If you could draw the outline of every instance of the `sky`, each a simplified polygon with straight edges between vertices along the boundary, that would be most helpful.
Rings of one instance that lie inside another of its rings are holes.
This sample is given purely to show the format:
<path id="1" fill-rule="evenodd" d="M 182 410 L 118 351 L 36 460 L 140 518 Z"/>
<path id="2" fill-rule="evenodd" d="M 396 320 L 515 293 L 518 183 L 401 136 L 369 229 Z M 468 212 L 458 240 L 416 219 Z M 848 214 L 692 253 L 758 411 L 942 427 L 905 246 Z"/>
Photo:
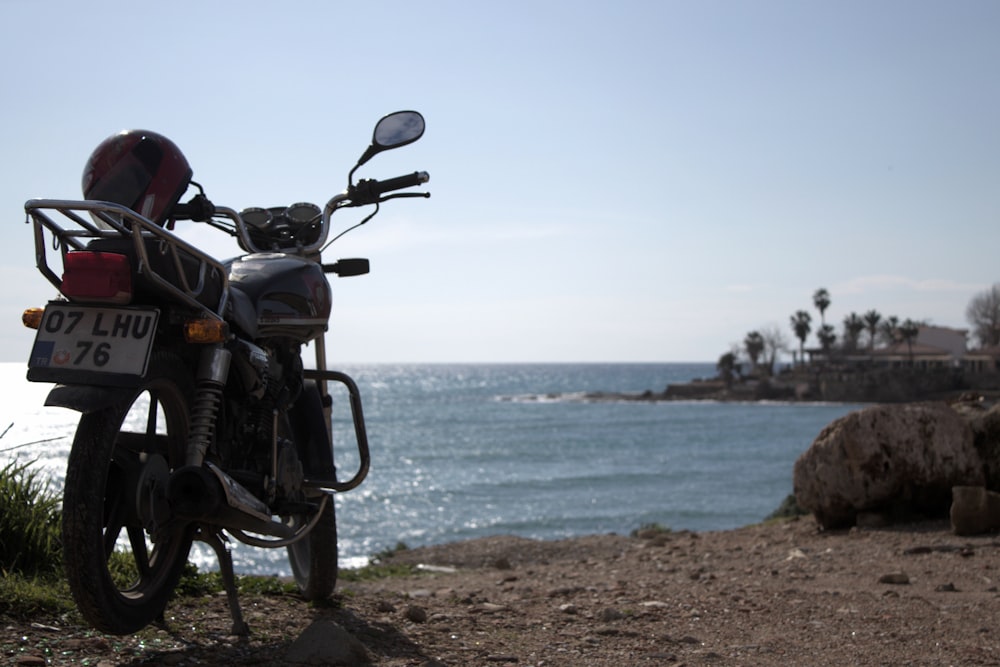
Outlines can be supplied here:
<path id="1" fill-rule="evenodd" d="M 432 198 L 388 202 L 374 220 L 335 243 L 323 257 L 370 257 L 372 274 L 334 281 L 334 310 L 327 341 L 329 362 L 483 362 L 716 361 L 754 329 L 776 327 L 797 347 L 788 319 L 799 309 L 819 320 L 811 295 L 824 287 L 832 299 L 824 318 L 840 332 L 845 315 L 869 311 L 968 329 L 964 312 L 971 297 L 1000 281 L 1000 3 L 990 0 L 847 0 L 827 3 L 796 0 L 409 2 L 178 0 L 162 3 L 0 0 L 1 146 L 5 160 L 0 196 L 7 227 L 0 249 L 0 361 L 26 360 L 34 333 L 20 325 L 20 312 L 54 297 L 54 290 L 35 269 L 31 227 L 24 224 L 23 202 L 33 197 L 79 199 L 82 168 L 98 142 L 124 128 L 162 132 L 180 146 L 212 201 L 235 209 L 324 201 L 342 190 L 379 117 L 397 109 L 420 109 L 428 124 L 420 142 L 376 157 L 357 176 L 381 179 L 426 169 Z M 224 235 L 188 222 L 179 232 L 221 258 L 239 252 Z M 342 228 L 361 219 L 349 210 L 333 218 Z"/>

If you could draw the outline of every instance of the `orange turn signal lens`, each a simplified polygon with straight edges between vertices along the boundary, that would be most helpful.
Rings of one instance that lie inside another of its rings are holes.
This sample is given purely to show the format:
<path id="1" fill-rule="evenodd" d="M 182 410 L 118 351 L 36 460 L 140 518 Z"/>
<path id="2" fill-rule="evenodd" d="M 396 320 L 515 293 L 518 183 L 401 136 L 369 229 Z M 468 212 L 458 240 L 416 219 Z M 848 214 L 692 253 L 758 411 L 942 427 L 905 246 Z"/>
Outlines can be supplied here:
<path id="1" fill-rule="evenodd" d="M 226 341 L 229 337 L 228 327 L 223 320 L 205 319 L 190 320 L 185 323 L 184 334 L 186 343 L 218 343 Z"/>
<path id="2" fill-rule="evenodd" d="M 22 322 L 25 327 L 37 330 L 39 328 L 44 312 L 44 308 L 39 308 L 29 308 L 24 311 L 22 315 Z"/>

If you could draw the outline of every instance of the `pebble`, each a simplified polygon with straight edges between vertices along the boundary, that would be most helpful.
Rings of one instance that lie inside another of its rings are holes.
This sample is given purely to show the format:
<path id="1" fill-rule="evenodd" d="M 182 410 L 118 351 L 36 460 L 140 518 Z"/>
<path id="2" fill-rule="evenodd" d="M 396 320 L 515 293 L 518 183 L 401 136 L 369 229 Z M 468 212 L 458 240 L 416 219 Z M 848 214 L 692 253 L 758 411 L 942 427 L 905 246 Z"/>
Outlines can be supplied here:
<path id="1" fill-rule="evenodd" d="M 910 583 L 908 575 L 903 572 L 886 573 L 879 578 L 879 583 L 886 584 L 904 585 Z"/>
<path id="2" fill-rule="evenodd" d="M 512 570 L 512 565 L 508 559 L 504 557 L 500 557 L 494 561 L 493 565 L 495 569 L 502 570 Z"/>
<path id="3" fill-rule="evenodd" d="M 23 655 L 18 657 L 15 663 L 18 667 L 43 667 L 46 665 L 46 661 L 44 657 L 32 655 Z"/>
<path id="4" fill-rule="evenodd" d="M 603 608 L 597 615 L 597 619 L 602 622 L 611 622 L 620 620 L 625 618 L 625 614 L 618 610 L 613 608 Z"/>
<path id="5" fill-rule="evenodd" d="M 428 618 L 428 613 L 423 607 L 412 605 L 405 610 L 405 617 L 409 620 L 415 623 L 425 623 Z"/>
<path id="6" fill-rule="evenodd" d="M 640 606 L 648 608 L 667 608 L 669 605 L 665 602 L 653 600 L 654 601 L 645 601 L 639 604 Z"/>

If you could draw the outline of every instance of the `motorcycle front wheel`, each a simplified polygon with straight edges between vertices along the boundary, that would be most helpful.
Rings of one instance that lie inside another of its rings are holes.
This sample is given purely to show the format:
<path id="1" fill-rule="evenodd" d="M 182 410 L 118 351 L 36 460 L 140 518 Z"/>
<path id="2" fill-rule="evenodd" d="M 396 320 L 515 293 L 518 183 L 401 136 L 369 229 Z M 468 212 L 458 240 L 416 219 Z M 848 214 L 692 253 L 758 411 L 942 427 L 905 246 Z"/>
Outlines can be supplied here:
<path id="1" fill-rule="evenodd" d="M 326 599 L 334 592 L 338 576 L 338 540 L 334 498 L 331 494 L 316 525 L 304 538 L 287 547 L 289 561 L 294 578 L 303 596 L 309 601 Z M 314 382 L 306 384 L 289 420 L 284 420 L 282 426 L 283 434 L 293 439 L 299 456 L 310 469 L 317 469 L 325 476 L 334 476 L 332 453 L 319 391 Z M 285 518 L 298 525 L 310 522 L 314 515 L 300 515 Z M 320 498 L 314 497 L 310 500 L 319 502 Z"/>
<path id="2" fill-rule="evenodd" d="M 290 565 L 296 582 L 304 598 L 311 601 L 326 599 L 332 594 L 335 588 L 338 575 L 338 553 L 337 530 L 333 498 L 330 497 L 316 526 L 302 539 L 287 547 Z"/>
<path id="3" fill-rule="evenodd" d="M 63 503 L 63 541 L 66 576 L 76 604 L 87 621 L 99 630 L 114 634 L 128 634 L 143 628 L 161 615 L 182 573 L 192 541 L 192 528 L 170 524 L 165 492 L 169 472 L 183 465 L 189 422 L 189 398 L 193 393 L 193 384 L 185 375 L 178 359 L 157 355 L 150 363 L 150 373 L 126 404 L 109 407 L 81 416 L 68 461 Z"/>

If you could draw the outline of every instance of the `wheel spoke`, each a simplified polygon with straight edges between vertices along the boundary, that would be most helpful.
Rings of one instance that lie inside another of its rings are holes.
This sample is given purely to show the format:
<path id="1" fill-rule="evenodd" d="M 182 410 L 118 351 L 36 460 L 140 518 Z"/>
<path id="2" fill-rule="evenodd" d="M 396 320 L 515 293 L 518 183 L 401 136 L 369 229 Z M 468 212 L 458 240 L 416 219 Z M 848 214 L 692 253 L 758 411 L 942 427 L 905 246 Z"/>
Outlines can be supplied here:
<path id="1" fill-rule="evenodd" d="M 105 508 L 104 535 L 103 533 L 105 558 L 110 558 L 118 538 L 124 525 L 124 509 L 121 494 L 116 490 L 105 499 Z"/>
<path id="2" fill-rule="evenodd" d="M 142 528 L 130 526 L 127 531 L 132 550 L 133 558 L 139 573 L 140 581 L 148 578 L 150 571 L 150 556 L 145 539 L 145 534 Z"/>
<path id="3" fill-rule="evenodd" d="M 152 441 L 157 431 L 157 421 L 159 404 L 157 392 L 151 391 L 149 393 L 149 409 L 146 424 L 146 436 Z"/>

